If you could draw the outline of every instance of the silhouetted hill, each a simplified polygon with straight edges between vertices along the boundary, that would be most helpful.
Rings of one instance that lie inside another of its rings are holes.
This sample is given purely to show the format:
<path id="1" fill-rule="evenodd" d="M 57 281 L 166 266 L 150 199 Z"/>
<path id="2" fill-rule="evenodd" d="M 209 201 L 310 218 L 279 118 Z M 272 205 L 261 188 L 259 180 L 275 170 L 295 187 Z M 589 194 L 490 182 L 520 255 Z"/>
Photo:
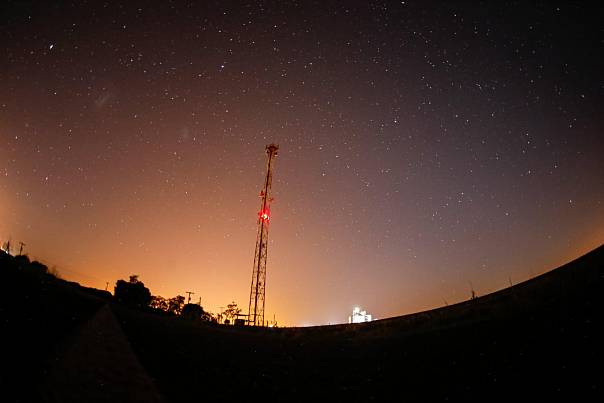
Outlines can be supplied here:
<path id="1" fill-rule="evenodd" d="M 600 247 L 589 254 L 560 268 L 508 289 L 473 300 L 443 308 L 364 324 L 285 329 L 212 329 L 139 315 L 123 310 L 117 311 L 123 326 L 145 366 L 156 379 L 166 395 L 178 401 L 186 399 L 199 384 L 218 388 L 208 392 L 213 400 L 246 399 L 254 391 L 267 397 L 297 400 L 332 398 L 338 400 L 390 400 L 390 395 L 402 400 L 471 398 L 493 400 L 500 398 L 535 398 L 596 396 L 601 394 L 602 382 L 599 372 L 591 369 L 600 365 L 602 352 L 601 342 L 602 302 L 604 287 L 604 248 Z"/>
<path id="2" fill-rule="evenodd" d="M 604 246 L 564 266 L 516 286 L 469 301 L 433 310 L 363 324 L 274 329 L 215 326 L 141 312 L 110 302 L 110 310 L 98 311 L 106 300 L 60 281 L 27 275 L 17 270 L 12 271 L 11 304 L 3 303 L 0 307 L 11 341 L 4 347 L 16 353 L 3 367 L 3 388 L 10 390 L 17 385 L 43 385 L 30 395 L 48 401 L 113 401 L 133 399 L 183 401 L 194 399 L 216 401 L 282 400 L 299 401 L 332 399 L 338 401 L 459 399 L 490 400 L 530 399 L 541 401 L 557 398 L 576 401 L 600 400 L 603 383 L 599 368 L 602 362 L 602 313 L 604 293 Z M 100 352 L 85 360 L 77 359 L 88 350 Z M 77 367 L 99 369 L 81 374 Z M 8 367 L 20 369 L 19 377 Z M 160 389 L 156 392 L 150 382 Z"/>
<path id="3" fill-rule="evenodd" d="M 309 327 L 306 331 L 359 332 L 368 336 L 379 337 L 382 331 L 390 332 L 410 331 L 415 332 L 428 330 L 434 328 L 466 326 L 486 320 L 499 320 L 511 316 L 535 315 L 561 309 L 560 314 L 573 315 L 583 312 L 591 312 L 600 301 L 599 295 L 602 290 L 604 271 L 604 245 L 588 254 L 572 262 L 524 282 L 478 298 L 436 309 L 374 321 L 370 323 L 349 325 L 345 324 L 340 325 Z"/>
<path id="4" fill-rule="evenodd" d="M 36 262 L 30 263 L 26 257 L 12 257 L 0 251 L 0 261 L 1 295 L 0 304 L 2 359 L 0 371 L 0 384 L 3 396 L 15 395 L 15 401 L 39 400 L 33 398 L 32 394 L 48 373 L 48 369 L 61 350 L 62 344 L 67 343 L 72 332 L 111 298 L 111 294 L 103 291 L 81 287 L 77 284 L 59 279 L 48 273 L 46 267 Z"/>

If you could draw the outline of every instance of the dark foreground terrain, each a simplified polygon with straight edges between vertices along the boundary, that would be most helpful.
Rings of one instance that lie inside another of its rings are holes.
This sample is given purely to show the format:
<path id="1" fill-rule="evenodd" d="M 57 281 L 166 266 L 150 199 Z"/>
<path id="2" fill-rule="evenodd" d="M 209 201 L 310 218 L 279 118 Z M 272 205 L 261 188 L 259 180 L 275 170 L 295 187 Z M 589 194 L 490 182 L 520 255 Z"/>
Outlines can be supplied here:
<path id="1" fill-rule="evenodd" d="M 39 272 L 7 255 L 0 256 L 1 290 L 0 312 L 2 340 L 0 382 L 2 401 L 174 401 L 324 401 L 412 401 L 473 399 L 486 401 L 519 400 L 545 401 L 558 397 L 568 401 L 602 401 L 603 369 L 604 245 L 592 252 L 564 266 L 526 282 L 477 299 L 439 309 L 364 324 L 282 329 L 239 328 L 204 324 L 132 310 L 113 302 L 110 294 L 69 283 Z"/>

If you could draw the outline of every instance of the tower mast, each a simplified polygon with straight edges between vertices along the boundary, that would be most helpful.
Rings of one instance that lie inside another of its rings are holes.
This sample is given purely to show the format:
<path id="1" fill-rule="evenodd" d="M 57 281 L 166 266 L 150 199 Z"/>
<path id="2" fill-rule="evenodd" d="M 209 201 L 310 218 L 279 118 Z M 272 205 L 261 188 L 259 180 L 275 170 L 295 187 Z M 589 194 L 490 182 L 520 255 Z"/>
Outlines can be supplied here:
<path id="1" fill-rule="evenodd" d="M 259 326 L 264 326 L 265 290 L 266 271 L 268 240 L 268 233 L 270 217 L 270 204 L 273 200 L 271 196 L 272 172 L 274 164 L 274 159 L 277 155 L 278 146 L 274 144 L 266 145 L 266 152 L 268 157 L 266 177 L 264 183 L 264 189 L 260 192 L 261 204 L 261 208 L 258 214 L 258 228 L 252 277 L 248 310 L 248 325 Z"/>

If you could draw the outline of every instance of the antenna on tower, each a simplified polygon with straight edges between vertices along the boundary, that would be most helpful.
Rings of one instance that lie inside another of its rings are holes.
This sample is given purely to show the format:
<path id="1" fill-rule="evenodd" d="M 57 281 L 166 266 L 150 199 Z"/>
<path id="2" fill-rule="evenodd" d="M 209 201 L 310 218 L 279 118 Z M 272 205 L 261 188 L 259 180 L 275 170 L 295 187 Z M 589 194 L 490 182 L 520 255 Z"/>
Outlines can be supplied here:
<path id="1" fill-rule="evenodd" d="M 187 291 L 185 293 L 189 294 L 188 295 L 188 299 L 187 304 L 189 304 L 191 300 L 191 295 L 196 293 L 188 291 Z"/>
<path id="2" fill-rule="evenodd" d="M 24 242 L 20 241 L 19 244 L 20 242 L 20 246 L 19 255 L 22 255 L 24 245 L 25 246 L 27 245 Z"/>
<path id="3" fill-rule="evenodd" d="M 273 200 L 271 193 L 273 162 L 279 147 L 273 143 L 266 146 L 267 160 L 267 170 L 263 189 L 260 193 L 261 203 L 261 207 L 258 216 L 258 228 L 250 293 L 250 297 L 248 309 L 248 325 L 259 326 L 264 326 L 265 292 L 266 270 L 268 242 L 268 233 L 270 217 L 270 204 Z"/>

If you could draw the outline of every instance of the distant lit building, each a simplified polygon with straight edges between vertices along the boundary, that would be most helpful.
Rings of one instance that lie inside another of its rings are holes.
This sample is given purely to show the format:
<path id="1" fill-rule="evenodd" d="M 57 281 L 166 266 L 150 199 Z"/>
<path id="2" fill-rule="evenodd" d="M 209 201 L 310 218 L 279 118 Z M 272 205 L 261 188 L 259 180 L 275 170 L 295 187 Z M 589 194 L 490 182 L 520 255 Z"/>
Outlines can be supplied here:
<path id="1" fill-rule="evenodd" d="M 349 316 L 349 323 L 359 323 L 368 322 L 372 321 L 372 315 L 363 310 L 362 312 L 359 307 L 355 307 L 352 312 L 352 316 Z"/>

